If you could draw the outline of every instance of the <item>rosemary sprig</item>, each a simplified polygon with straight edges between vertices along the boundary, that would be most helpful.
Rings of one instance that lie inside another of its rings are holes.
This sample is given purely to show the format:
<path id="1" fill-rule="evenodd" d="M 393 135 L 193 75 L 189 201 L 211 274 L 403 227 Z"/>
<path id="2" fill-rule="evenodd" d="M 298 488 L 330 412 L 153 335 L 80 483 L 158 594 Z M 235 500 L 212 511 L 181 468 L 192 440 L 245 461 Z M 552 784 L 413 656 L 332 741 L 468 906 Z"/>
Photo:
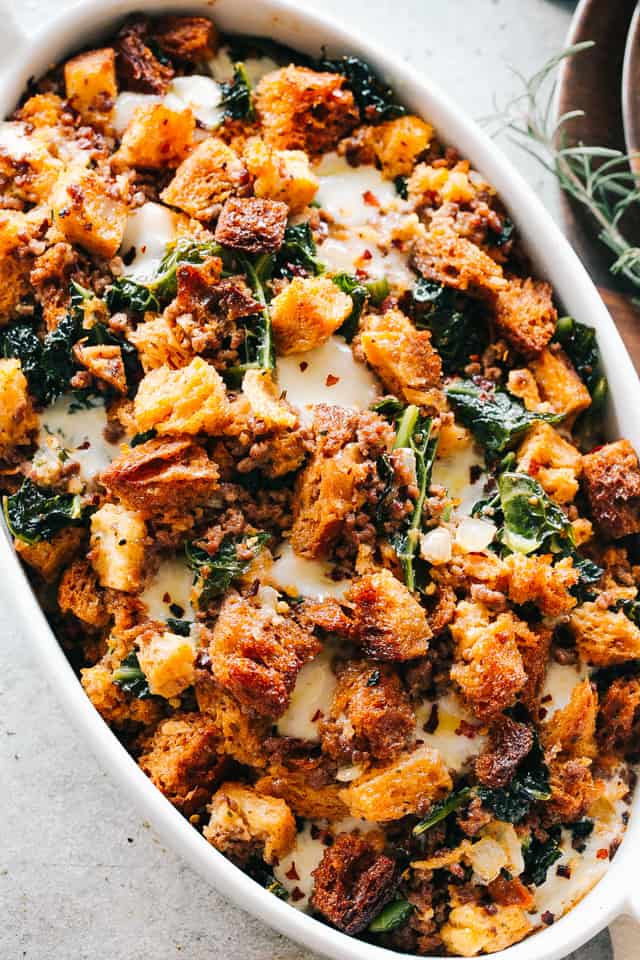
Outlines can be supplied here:
<path id="1" fill-rule="evenodd" d="M 562 190 L 591 213 L 599 229 L 598 237 L 616 256 L 610 268 L 612 274 L 625 277 L 634 287 L 640 290 L 640 249 L 625 237 L 621 221 L 625 213 L 640 200 L 640 177 L 632 171 L 630 163 L 633 156 L 611 148 L 570 143 L 566 128 L 571 120 L 584 116 L 584 110 L 573 110 L 556 117 L 554 108 L 556 100 L 559 68 L 563 61 L 593 46 L 593 42 L 587 41 L 569 47 L 553 57 L 529 79 L 514 71 L 522 83 L 523 92 L 510 101 L 492 117 L 484 119 L 494 136 L 505 133 L 509 135 L 509 139 L 531 155 L 556 177 Z"/>

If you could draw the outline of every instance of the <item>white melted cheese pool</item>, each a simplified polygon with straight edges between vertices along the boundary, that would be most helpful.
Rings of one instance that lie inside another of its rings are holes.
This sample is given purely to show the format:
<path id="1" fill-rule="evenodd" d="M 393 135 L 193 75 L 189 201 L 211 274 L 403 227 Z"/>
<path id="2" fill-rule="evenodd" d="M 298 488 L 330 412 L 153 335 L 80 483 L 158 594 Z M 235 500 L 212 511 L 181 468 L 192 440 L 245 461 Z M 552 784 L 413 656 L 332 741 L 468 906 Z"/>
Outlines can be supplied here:
<path id="1" fill-rule="evenodd" d="M 219 83 L 204 74 L 174 78 L 164 96 L 131 92 L 122 92 L 117 96 L 114 108 L 113 125 L 116 134 L 121 137 L 139 107 L 145 107 L 163 103 L 170 109 L 179 112 L 187 108 L 191 110 L 198 122 L 208 129 L 217 127 L 223 119 L 223 110 L 221 105 L 222 91 Z"/>
<path id="2" fill-rule="evenodd" d="M 469 515 L 474 504 L 482 497 L 486 478 L 484 458 L 474 444 L 470 444 L 456 451 L 454 456 L 442 458 L 436 457 L 432 472 L 432 483 L 446 487 L 450 497 L 460 501 L 457 512 L 464 515 Z M 477 480 L 471 483 L 471 473 L 473 468 L 480 468 L 482 472 Z"/>
<path id="3" fill-rule="evenodd" d="M 458 772 L 474 757 L 480 753 L 487 741 L 487 736 L 479 732 L 470 737 L 464 733 L 465 727 L 460 725 L 464 722 L 478 728 L 478 722 L 466 708 L 455 693 L 450 693 L 436 701 L 438 712 L 438 724 L 434 733 L 424 732 L 424 725 L 430 718 L 433 706 L 432 702 L 426 701 L 419 705 L 416 711 L 416 740 L 422 741 L 424 745 L 439 750 L 447 766 L 451 770 Z"/>
<path id="4" fill-rule="evenodd" d="M 285 543 L 278 551 L 278 555 L 270 568 L 266 578 L 268 582 L 290 596 L 302 596 L 320 600 L 330 597 L 341 599 L 349 588 L 351 581 L 347 579 L 336 581 L 330 578 L 330 565 L 320 560 L 313 560 L 298 556 L 289 544 Z"/>
<path id="5" fill-rule="evenodd" d="M 325 648 L 316 658 L 303 666 L 298 675 L 288 708 L 278 721 L 277 726 L 279 735 L 314 741 L 319 741 L 319 723 L 328 716 L 336 682 L 336 678 L 331 668 L 333 653 L 331 649 Z"/>
<path id="6" fill-rule="evenodd" d="M 127 260 L 126 276 L 142 281 L 152 277 L 159 265 L 165 253 L 167 244 L 176 239 L 176 224 L 178 215 L 162 204 L 149 201 L 137 209 L 128 217 L 119 254 Z"/>
<path id="7" fill-rule="evenodd" d="M 146 604 L 149 618 L 159 620 L 164 620 L 169 617 L 176 617 L 180 619 L 194 619 L 195 614 L 190 600 L 193 583 L 193 573 L 189 569 L 185 561 L 178 558 L 172 558 L 163 561 L 155 575 L 139 597 Z M 183 612 L 179 613 L 171 610 L 172 604 L 182 608 Z"/>
<path id="8" fill-rule="evenodd" d="M 41 428 L 40 437 L 42 441 L 48 433 L 58 439 L 71 459 L 80 463 L 80 474 L 83 480 L 88 481 L 104 470 L 120 451 L 119 446 L 106 440 L 104 433 L 107 422 L 105 407 L 100 404 L 87 408 L 83 407 L 73 410 L 73 399 L 63 396 L 43 411 L 40 417 Z"/>
<path id="9" fill-rule="evenodd" d="M 577 685 L 589 675 L 589 669 L 584 663 L 563 665 L 551 660 L 548 666 L 544 684 L 541 694 L 542 705 L 546 711 L 546 720 L 558 710 L 567 705 L 571 697 L 572 692 Z"/>

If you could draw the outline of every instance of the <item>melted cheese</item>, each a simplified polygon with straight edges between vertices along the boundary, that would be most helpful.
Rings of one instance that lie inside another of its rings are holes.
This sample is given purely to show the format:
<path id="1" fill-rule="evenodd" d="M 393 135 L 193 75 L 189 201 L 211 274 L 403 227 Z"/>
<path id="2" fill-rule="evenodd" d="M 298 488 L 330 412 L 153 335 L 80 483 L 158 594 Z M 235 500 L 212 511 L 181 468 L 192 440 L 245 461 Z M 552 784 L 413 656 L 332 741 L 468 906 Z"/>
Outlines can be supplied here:
<path id="1" fill-rule="evenodd" d="M 367 367 L 354 359 L 350 346 L 337 336 L 332 336 L 323 345 L 305 353 L 278 358 L 277 366 L 279 387 L 286 392 L 288 401 L 299 410 L 302 423 L 307 425 L 313 420 L 313 405 L 319 403 L 367 409 L 381 392 L 376 379 Z M 339 379 L 331 386 L 326 386 L 329 373 Z"/>
<path id="2" fill-rule="evenodd" d="M 210 77 L 199 75 L 182 77 L 176 77 L 172 82 L 164 98 L 165 105 L 171 109 L 178 111 L 190 108 L 198 122 L 208 128 L 217 127 L 223 120 L 222 93 L 220 85 Z"/>
<path id="3" fill-rule="evenodd" d="M 460 771 L 470 759 L 481 752 L 488 738 L 482 734 L 478 733 L 470 737 L 459 731 L 462 720 L 476 727 L 477 721 L 465 708 L 453 692 L 437 700 L 438 712 L 438 725 L 434 733 L 425 733 L 424 724 L 430 719 L 433 703 L 423 702 L 416 710 L 416 739 L 422 741 L 424 745 L 439 750 L 448 768 L 455 771 Z"/>
<path id="4" fill-rule="evenodd" d="M 330 565 L 318 560 L 311 560 L 297 555 L 287 542 L 279 551 L 279 555 L 268 572 L 268 581 L 290 596 L 303 596 L 321 600 L 327 597 L 342 598 L 351 584 L 351 580 L 334 581 L 330 576 Z"/>
<path id="5" fill-rule="evenodd" d="M 392 181 L 384 179 L 381 173 L 372 165 L 351 166 L 346 160 L 333 152 L 324 156 L 314 170 L 320 180 L 320 186 L 315 199 L 337 222 L 351 226 L 360 226 L 378 221 L 382 211 L 397 206 L 400 199 Z"/>
<path id="6" fill-rule="evenodd" d="M 163 620 L 169 617 L 177 617 L 181 619 L 194 619 L 194 612 L 190 600 L 193 582 L 193 575 L 184 560 L 176 558 L 163 561 L 155 575 L 140 597 L 147 607 L 148 615 L 151 619 Z M 171 605 L 176 605 L 182 608 L 184 612 L 180 614 L 171 610 Z"/>
<path id="7" fill-rule="evenodd" d="M 336 678 L 331 668 L 332 651 L 325 648 L 316 658 L 303 666 L 298 675 L 289 706 L 277 723 L 278 735 L 314 741 L 319 741 L 318 726 L 321 720 L 329 714 Z"/>
<path id="8" fill-rule="evenodd" d="M 41 414 L 40 419 L 42 430 L 58 438 L 71 459 L 78 462 L 82 479 L 89 480 L 105 469 L 119 452 L 119 446 L 106 440 L 104 434 L 107 418 L 104 406 L 100 405 L 72 410 L 73 399 L 63 396 Z"/>
<path id="9" fill-rule="evenodd" d="M 2 121 L 0 124 L 0 151 L 14 160 L 23 160 L 33 149 L 33 140 L 28 136 L 24 123 L 15 121 Z"/>
<path id="10" fill-rule="evenodd" d="M 121 256 L 128 257 L 134 249 L 136 254 L 126 269 L 126 275 L 141 280 L 151 278 L 163 257 L 168 243 L 176 238 L 176 214 L 168 208 L 155 202 L 148 202 L 133 212 L 128 218 L 120 250 Z"/>
<path id="11" fill-rule="evenodd" d="M 457 449 L 455 455 L 435 460 L 432 473 L 432 483 L 446 487 L 450 497 L 460 501 L 457 511 L 461 514 L 468 515 L 476 501 L 483 497 L 483 489 L 486 482 L 486 477 L 484 460 L 474 445 L 470 445 Z M 482 468 L 482 475 L 474 483 L 470 480 L 472 468 Z"/>
<path id="12" fill-rule="evenodd" d="M 161 103 L 164 99 L 158 95 L 130 92 L 121 92 L 117 97 L 115 101 L 112 122 L 115 132 L 120 138 L 132 119 L 135 112 L 139 107 Z"/>
<path id="13" fill-rule="evenodd" d="M 573 690 L 588 674 L 588 668 L 584 663 L 563 665 L 551 660 L 548 667 L 541 696 L 542 705 L 547 712 L 547 718 L 557 710 L 565 706 L 569 701 Z M 547 697 L 552 698 L 547 701 Z"/>
<path id="14" fill-rule="evenodd" d="M 318 836 L 315 840 L 311 833 L 312 827 L 311 823 L 306 823 L 302 831 L 298 833 L 295 844 L 290 853 L 280 861 L 278 865 L 274 867 L 274 875 L 290 895 L 288 903 L 300 910 L 306 911 L 309 905 L 309 899 L 313 891 L 314 881 L 311 873 L 319 864 L 327 847 Z M 291 874 L 294 868 L 299 879 L 292 879 L 286 874 Z M 297 892 L 304 894 L 301 898 Z M 295 891 L 294 897 L 290 896 Z"/>
<path id="15" fill-rule="evenodd" d="M 220 82 L 231 82 L 234 77 L 234 60 L 230 57 L 229 48 L 225 46 L 220 48 L 215 57 L 208 61 L 208 66 L 213 76 Z M 269 57 L 250 57 L 243 61 L 246 73 L 251 86 L 255 88 L 262 76 L 278 68 L 278 64 Z"/>

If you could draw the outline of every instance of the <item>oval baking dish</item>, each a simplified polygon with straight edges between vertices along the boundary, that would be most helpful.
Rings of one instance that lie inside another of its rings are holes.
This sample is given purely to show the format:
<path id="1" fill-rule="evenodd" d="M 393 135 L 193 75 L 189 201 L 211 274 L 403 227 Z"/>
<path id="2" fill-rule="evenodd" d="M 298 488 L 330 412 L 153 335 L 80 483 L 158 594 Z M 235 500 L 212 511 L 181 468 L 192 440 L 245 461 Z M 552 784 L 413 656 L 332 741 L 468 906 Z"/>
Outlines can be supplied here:
<path id="1" fill-rule="evenodd" d="M 379 49 L 321 16 L 303 12 L 286 0 L 264 0 L 258 5 L 231 0 L 184 4 L 144 0 L 134 3 L 123 0 L 84 1 L 28 39 L 6 16 L 0 46 L 4 55 L 0 72 L 0 105 L 3 117 L 11 111 L 30 77 L 39 76 L 53 63 L 106 35 L 130 12 L 180 12 L 212 16 L 221 31 L 271 37 L 298 50 L 317 56 L 324 46 L 329 55 L 354 54 L 369 62 L 394 88 L 400 101 L 432 123 L 445 142 L 456 147 L 495 186 L 521 235 L 537 275 L 550 281 L 565 312 L 596 328 L 611 391 L 606 429 L 611 438 L 626 437 L 640 449 L 640 384 L 617 331 L 586 271 L 534 194 L 493 143 L 437 87 Z M 163 839 L 226 897 L 306 947 L 333 958 L 390 960 L 400 954 L 351 938 L 294 909 L 260 887 L 205 841 L 154 787 L 92 707 L 51 630 L 12 549 L 5 527 L 0 541 L 5 601 L 17 610 L 24 630 L 32 639 L 37 656 L 72 719 L 84 733 L 103 765 L 110 770 Z M 602 880 L 579 904 L 552 926 L 494 956 L 520 960 L 558 960 L 590 938 L 616 916 L 627 911 L 640 920 L 640 896 L 634 886 L 632 872 L 633 854 L 640 849 L 638 798 L 621 848 Z"/>

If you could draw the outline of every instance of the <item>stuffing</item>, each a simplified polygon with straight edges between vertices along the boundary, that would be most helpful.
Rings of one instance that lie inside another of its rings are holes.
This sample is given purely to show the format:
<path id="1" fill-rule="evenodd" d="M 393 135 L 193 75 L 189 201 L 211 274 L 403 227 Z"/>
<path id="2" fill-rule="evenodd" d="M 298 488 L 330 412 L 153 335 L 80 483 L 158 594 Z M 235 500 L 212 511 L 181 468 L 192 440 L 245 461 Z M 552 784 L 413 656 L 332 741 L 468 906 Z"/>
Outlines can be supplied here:
<path id="1" fill-rule="evenodd" d="M 61 570 L 71 562 L 79 552 L 85 537 L 85 532 L 81 527 L 69 526 L 54 535 L 49 541 L 44 540 L 31 544 L 19 540 L 15 540 L 15 549 L 20 558 L 33 569 L 48 583 L 54 583 Z"/>
<path id="2" fill-rule="evenodd" d="M 267 719 L 250 715 L 242 709 L 237 700 L 215 683 L 210 673 L 200 673 L 196 677 L 195 692 L 198 709 L 212 717 L 219 732 L 220 740 L 219 751 L 231 757 L 240 763 L 257 768 L 265 766 L 267 761 L 264 748 L 264 741 L 271 725 Z"/>
<path id="3" fill-rule="evenodd" d="M 569 503 L 573 501 L 579 488 L 579 479 L 582 469 L 582 456 L 577 448 L 562 437 L 556 429 L 548 423 L 538 422 L 530 429 L 517 451 L 517 460 L 518 470 L 534 477 L 548 494 L 558 503 Z"/>
<path id="4" fill-rule="evenodd" d="M 429 146 L 433 136 L 433 127 L 415 115 L 408 114 L 375 126 L 367 126 L 363 128 L 365 146 L 370 148 L 385 178 L 390 179 L 411 174 L 417 159 Z M 357 138 L 360 131 L 356 131 L 355 135 Z"/>
<path id="5" fill-rule="evenodd" d="M 584 603 L 573 611 L 570 617 L 570 627 L 575 637 L 576 645 L 581 658 L 586 662 L 598 667 L 608 666 L 640 658 L 640 630 L 624 612 L 611 610 L 602 607 L 596 602 Z"/>
<path id="6" fill-rule="evenodd" d="M 169 320 L 165 314 L 157 316 L 146 314 L 145 321 L 127 333 L 127 338 L 136 348 L 140 362 L 145 373 L 164 366 L 175 370 L 188 365 L 195 355 L 190 342 L 183 330 Z"/>
<path id="7" fill-rule="evenodd" d="M 195 148 L 177 168 L 175 175 L 167 187 L 161 192 L 161 199 L 166 203 L 183 211 L 190 216 L 205 223 L 218 217 L 222 205 L 229 197 L 243 193 L 247 189 L 248 177 L 247 168 L 240 157 L 222 140 L 216 137 L 209 137 L 200 143 Z"/>
<path id="8" fill-rule="evenodd" d="M 406 587 L 387 569 L 375 573 L 365 575 L 354 579 L 346 597 L 353 609 L 354 637 L 367 656 L 378 660 L 403 661 L 426 655 L 431 632 L 425 610 Z"/>
<path id="9" fill-rule="evenodd" d="M 170 699 L 177 696 L 193 685 L 195 678 L 195 644 L 190 638 L 175 634 L 168 630 L 162 622 L 149 621 L 136 630 L 136 638 L 138 661 L 141 669 L 146 676 L 151 694 Z"/>
<path id="10" fill-rule="evenodd" d="M 445 763 L 438 750 L 421 746 L 412 753 L 396 759 L 387 765 L 376 769 L 359 778 L 342 791 L 340 795 L 352 816 L 375 822 L 396 821 L 409 814 L 423 814 L 452 790 L 453 784 Z"/>
<path id="11" fill-rule="evenodd" d="M 153 427 L 159 434 L 190 434 L 204 433 L 215 435 L 221 432 L 229 421 L 229 405 L 223 380 L 213 366 L 196 356 L 185 368 L 174 370 L 163 366 L 149 372 L 140 383 L 134 405 L 135 417 L 140 431 L 145 432 Z"/>
<path id="12" fill-rule="evenodd" d="M 605 534 L 615 539 L 640 532 L 640 467 L 637 455 L 629 441 L 621 440 L 598 448 L 583 458 L 583 484 L 593 517 L 596 523 Z"/>
<path id="13" fill-rule="evenodd" d="M 280 201 L 255 198 L 238 198 L 230 197 L 224 204 L 216 225 L 215 237 L 218 242 L 233 249 L 253 254 L 276 252 L 282 244 L 288 216 L 288 207 Z"/>
<path id="14" fill-rule="evenodd" d="M 296 828 L 295 820 L 286 803 L 281 799 L 260 795 L 253 789 L 239 783 L 227 782 L 218 789 L 208 807 L 210 818 L 202 833 L 212 845 L 235 861 L 242 862 L 254 853 L 258 854 L 268 863 L 275 863 L 287 854 L 295 842 Z"/>
<path id="15" fill-rule="evenodd" d="M 270 766 L 265 774 L 255 784 L 255 789 L 259 793 L 283 799 L 297 817 L 314 819 L 343 820 L 349 813 L 339 795 L 342 785 L 334 782 L 316 784 L 312 760 L 295 769 L 290 769 L 283 766 Z"/>
<path id="16" fill-rule="evenodd" d="M 465 699 L 476 716 L 481 720 L 488 720 L 513 704 L 527 679 L 516 638 L 517 619 L 510 613 L 501 613 L 492 622 L 488 611 L 482 604 L 460 601 L 450 630 L 456 645 L 454 663 L 451 669 L 451 678 L 458 684 Z"/>
<path id="17" fill-rule="evenodd" d="M 303 353 L 323 343 L 342 325 L 353 309 L 353 300 L 327 277 L 295 277 L 271 302 L 271 314 L 275 343 L 278 354 L 283 355 Z"/>
<path id="18" fill-rule="evenodd" d="M 441 928 L 441 935 L 445 945 L 451 954 L 466 957 L 472 957 L 481 953 L 494 953 L 522 940 L 533 928 L 522 907 L 514 905 L 504 906 L 497 905 L 485 906 L 471 903 L 467 903 L 456 907 L 450 912 L 447 923 Z"/>
<path id="19" fill-rule="evenodd" d="M 503 562 L 508 579 L 508 596 L 516 604 L 534 602 L 545 616 L 556 617 L 569 612 L 576 604 L 576 599 L 570 591 L 578 583 L 579 575 L 570 556 L 553 563 L 553 555 L 527 556 L 517 553 L 506 556 Z"/>
<path id="20" fill-rule="evenodd" d="M 83 559 L 78 559 L 65 569 L 59 584 L 57 597 L 60 610 L 64 613 L 70 613 L 88 627 L 99 628 L 106 626 L 110 618 L 103 592 L 99 587 L 96 574 L 89 562 Z"/>
<path id="21" fill-rule="evenodd" d="M 277 386 L 274 382 L 270 372 L 261 370 L 248 370 L 244 376 L 242 384 L 242 391 L 249 403 L 252 417 L 261 423 L 268 430 L 282 430 L 291 429 L 297 426 L 298 419 L 297 415 L 281 396 Z"/>
<path id="22" fill-rule="evenodd" d="M 109 725 L 119 729 L 147 727 L 158 722 L 162 715 L 162 709 L 158 701 L 149 698 L 143 699 L 124 693 L 118 685 L 114 683 L 112 671 L 101 661 L 92 667 L 80 669 L 82 687 L 95 708 Z"/>
<path id="23" fill-rule="evenodd" d="M 541 403 L 541 398 L 536 381 L 531 371 L 527 368 L 523 368 L 509 371 L 507 379 L 507 388 L 510 393 L 522 400 L 526 409 L 530 411 L 537 411 Z"/>
<path id="24" fill-rule="evenodd" d="M 379 760 L 388 760 L 407 749 L 413 737 L 416 723 L 414 712 L 409 699 L 396 672 L 390 666 L 364 661 L 348 661 L 340 670 L 328 717 L 320 726 L 323 750 L 340 762 L 356 763 L 369 757 Z"/>
<path id="25" fill-rule="evenodd" d="M 169 15 L 154 21 L 151 28 L 154 42 L 167 57 L 186 63 L 197 65 L 213 57 L 218 47 L 217 31 L 212 21 L 204 17 Z"/>
<path id="26" fill-rule="evenodd" d="M 477 758 L 475 764 L 476 777 L 483 784 L 492 788 L 504 788 L 510 783 L 520 763 L 530 752 L 534 742 L 533 732 L 528 725 L 518 722 L 505 715 L 499 715 L 491 726 L 489 744 Z"/>
<path id="27" fill-rule="evenodd" d="M 217 465 L 209 459 L 204 449 L 189 438 L 157 438 L 126 450 L 112 461 L 109 466 L 100 476 L 100 483 L 127 507 L 148 515 L 172 508 L 179 504 L 181 509 L 187 510 L 197 504 L 205 504 L 219 484 L 219 471 Z"/>
<path id="28" fill-rule="evenodd" d="M 413 250 L 413 260 L 420 273 L 426 278 L 459 290 L 477 294 L 492 295 L 508 287 L 508 281 L 504 278 L 502 268 L 476 245 L 465 238 L 460 237 L 447 219 L 440 218 L 433 221 L 428 232 L 418 237 Z"/>
<path id="29" fill-rule="evenodd" d="M 599 789 L 593 778 L 590 758 L 581 758 L 565 760 L 553 758 L 548 761 L 551 797 L 546 803 L 544 809 L 545 822 L 551 824 L 559 823 L 566 824 L 574 823 L 584 817 L 593 803 L 597 798 Z"/>
<path id="30" fill-rule="evenodd" d="M 64 68 L 65 93 L 70 106 L 79 113 L 84 122 L 99 129 L 109 128 L 114 105 L 118 92 L 115 67 L 115 52 L 112 47 L 83 52 L 67 61 Z"/>
<path id="31" fill-rule="evenodd" d="M 530 278 L 523 280 L 511 277 L 507 287 L 497 292 L 493 303 L 495 322 L 499 333 L 505 337 L 518 351 L 526 356 L 539 354 L 548 344 L 554 333 L 557 320 L 557 312 L 553 304 L 551 287 L 547 282 L 534 281 Z"/>
<path id="32" fill-rule="evenodd" d="M 431 405 L 434 401 L 435 390 L 440 384 L 442 372 L 442 363 L 439 355 L 432 345 L 430 332 L 426 330 L 417 330 L 407 317 L 398 309 L 392 309 L 381 316 L 372 314 L 366 317 L 360 339 L 365 358 L 382 382 L 386 389 L 410 403 L 425 406 Z"/>
<path id="33" fill-rule="evenodd" d="M 127 21 L 118 34 L 116 48 L 118 77 L 123 88 L 144 93 L 161 94 L 166 93 L 174 74 L 173 68 L 165 58 L 160 59 L 153 51 L 154 39 L 149 37 L 149 21 L 134 18 Z"/>
<path id="34" fill-rule="evenodd" d="M 54 225 L 62 238 L 72 244 L 78 244 L 94 254 L 108 259 L 115 256 L 122 242 L 127 216 L 126 207 L 113 185 L 93 170 L 70 165 L 58 180 L 50 201 Z"/>
<path id="35" fill-rule="evenodd" d="M 591 400 L 589 392 L 563 351 L 545 348 L 528 364 L 535 378 L 542 400 L 546 401 L 553 412 L 563 414 L 565 418 L 573 418 L 590 406 Z"/>
<path id="36" fill-rule="evenodd" d="M 128 388 L 124 360 L 120 346 L 107 344 L 91 346 L 87 346 L 82 342 L 75 344 L 72 351 L 76 361 L 96 378 L 111 387 L 119 394 L 126 395 Z"/>
<path id="37" fill-rule="evenodd" d="M 334 73 L 317 72 L 304 67 L 290 66 L 266 74 L 260 81 L 256 90 L 256 107 L 262 127 L 262 136 L 267 143 L 275 148 L 302 150 L 313 156 L 335 148 L 339 140 L 355 127 L 360 117 L 352 94 L 345 86 L 344 77 Z"/>
<path id="38" fill-rule="evenodd" d="M 172 717 L 162 721 L 152 735 L 144 741 L 142 753 L 138 761 L 140 767 L 167 799 L 186 816 L 193 814 L 207 802 L 223 775 L 225 763 L 223 758 L 218 753 L 218 731 L 211 719 L 204 714 L 176 712 Z"/>
<path id="39" fill-rule="evenodd" d="M 279 615 L 272 608 L 257 606 L 230 591 L 226 597 L 212 632 L 209 650 L 212 673 L 217 682 L 243 705 L 261 716 L 280 717 L 286 709 L 301 665 L 316 655 L 321 647 L 318 640 L 301 628 L 292 620 Z"/>
<path id="40" fill-rule="evenodd" d="M 40 139 L 33 137 L 20 144 L 18 152 L 0 148 L 0 174 L 7 185 L 9 195 L 32 204 L 47 204 L 58 179 L 66 168 L 64 162 L 54 155 Z M 21 124 L 17 124 L 14 129 L 19 138 L 23 129 Z M 3 211 L 4 218 L 10 211 Z"/>
<path id="41" fill-rule="evenodd" d="M 259 137 L 251 137 L 244 146 L 243 160 L 250 175 L 253 179 L 253 192 L 256 197 L 284 202 L 288 206 L 290 215 L 302 212 L 314 198 L 319 186 L 319 180 L 311 169 L 308 155 L 303 150 L 280 150 L 272 148 Z"/>
<path id="42" fill-rule="evenodd" d="M 568 703 L 553 714 L 541 727 L 541 740 L 546 749 L 563 759 L 592 758 L 596 756 L 597 750 L 595 739 L 596 721 L 598 710 L 598 697 L 595 686 L 586 679 L 574 687 Z"/>
<path id="43" fill-rule="evenodd" d="M 409 199 L 419 207 L 424 206 L 433 206 L 435 200 L 441 203 L 469 203 L 476 195 L 476 188 L 468 175 L 468 164 L 462 160 L 451 168 L 444 166 L 435 166 L 425 163 L 418 164 L 412 172 L 407 185 Z"/>
<path id="44" fill-rule="evenodd" d="M 332 846 L 327 848 L 320 863 L 312 872 L 314 886 L 311 901 L 312 906 L 335 927 L 349 934 L 355 934 L 365 929 L 372 920 L 392 898 L 399 878 L 399 869 L 396 861 L 385 853 L 381 853 L 364 837 L 356 833 L 341 833 L 336 837 Z"/>
<path id="45" fill-rule="evenodd" d="M 19 359 L 0 359 L 0 394 L 2 401 L 0 408 L 0 460 L 11 459 L 17 448 L 26 446 L 31 443 L 38 428 L 38 417 L 34 410 L 28 390 L 28 386 Z"/>
<path id="46" fill-rule="evenodd" d="M 27 216 L 20 211 L 0 210 L 0 328 L 16 317 L 21 299 L 26 295 L 29 289 L 30 260 L 22 255 L 24 244 L 28 241 L 31 231 Z"/>
<path id="47" fill-rule="evenodd" d="M 169 168 L 178 168 L 187 155 L 192 145 L 195 126 L 195 119 L 191 110 L 174 111 L 161 103 L 153 103 L 138 107 L 122 136 L 120 148 L 112 159 L 114 166 L 120 169 L 131 167 L 163 170 Z"/>
<path id="48" fill-rule="evenodd" d="M 142 584 L 142 579 L 145 563 L 145 543 L 147 532 L 143 516 L 137 511 L 127 509 L 120 505 L 106 503 L 91 516 L 90 559 L 101 586 L 134 593 L 138 592 Z"/>
<path id="49" fill-rule="evenodd" d="M 38 135 L 37 139 L 41 139 L 46 142 L 45 138 L 40 136 L 44 130 L 48 134 L 62 123 L 65 112 L 65 103 L 61 97 L 52 92 L 34 94 L 29 97 L 15 113 L 16 120 L 25 122 L 36 131 Z"/>
<path id="50" fill-rule="evenodd" d="M 615 679 L 602 698 L 598 720 L 597 736 L 599 748 L 607 755 L 611 754 L 636 760 L 640 752 L 640 679 L 633 677 Z"/>

